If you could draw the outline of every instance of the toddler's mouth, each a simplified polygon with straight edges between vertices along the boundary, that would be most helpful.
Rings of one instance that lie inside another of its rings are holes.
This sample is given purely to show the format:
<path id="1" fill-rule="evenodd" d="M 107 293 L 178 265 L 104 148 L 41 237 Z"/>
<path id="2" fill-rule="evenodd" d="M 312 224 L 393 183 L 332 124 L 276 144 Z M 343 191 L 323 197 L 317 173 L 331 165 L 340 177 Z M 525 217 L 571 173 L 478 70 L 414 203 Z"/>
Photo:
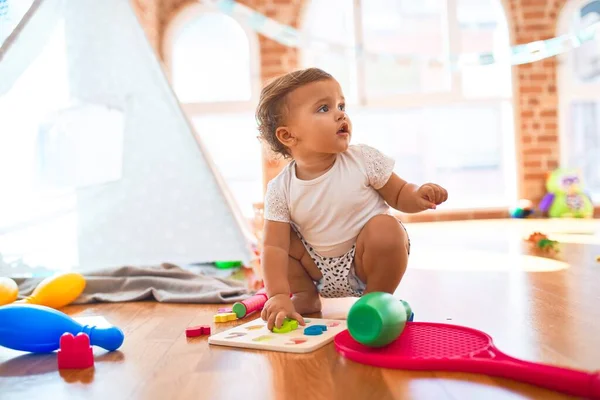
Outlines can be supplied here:
<path id="1" fill-rule="evenodd" d="M 337 132 L 337 135 L 345 136 L 349 134 L 349 127 L 348 123 L 343 123 L 340 127 Z"/>

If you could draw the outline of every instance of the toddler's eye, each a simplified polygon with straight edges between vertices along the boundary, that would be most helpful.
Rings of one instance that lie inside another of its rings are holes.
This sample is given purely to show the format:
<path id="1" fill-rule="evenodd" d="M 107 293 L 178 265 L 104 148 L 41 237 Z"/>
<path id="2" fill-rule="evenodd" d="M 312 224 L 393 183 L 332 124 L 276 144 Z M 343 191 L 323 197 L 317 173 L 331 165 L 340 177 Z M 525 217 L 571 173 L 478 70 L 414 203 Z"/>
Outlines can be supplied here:
<path id="1" fill-rule="evenodd" d="M 318 112 L 327 112 L 329 109 L 330 108 L 326 105 L 321 106 L 318 110 Z"/>
<path id="2" fill-rule="evenodd" d="M 346 107 L 345 108 L 345 104 L 341 104 L 340 103 L 339 108 L 341 111 L 345 111 Z"/>

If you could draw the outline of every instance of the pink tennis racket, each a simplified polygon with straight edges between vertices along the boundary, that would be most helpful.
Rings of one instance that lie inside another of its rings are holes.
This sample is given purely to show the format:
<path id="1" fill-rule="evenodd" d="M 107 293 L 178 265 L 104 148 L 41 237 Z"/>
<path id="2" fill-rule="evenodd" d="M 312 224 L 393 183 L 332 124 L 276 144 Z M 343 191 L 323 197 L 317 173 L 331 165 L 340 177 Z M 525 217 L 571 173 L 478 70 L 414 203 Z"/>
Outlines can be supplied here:
<path id="1" fill-rule="evenodd" d="M 449 324 L 421 322 L 407 322 L 404 330 L 396 340 L 387 346 L 380 348 L 367 347 L 355 341 L 346 330 L 336 335 L 334 341 L 337 351 L 348 359 L 364 364 L 393 369 L 464 372 L 482 374 L 516 380 L 571 395 L 600 400 L 600 372 L 592 373 L 525 361 L 508 356 L 496 348 L 491 337 L 485 333 L 475 329 Z"/>

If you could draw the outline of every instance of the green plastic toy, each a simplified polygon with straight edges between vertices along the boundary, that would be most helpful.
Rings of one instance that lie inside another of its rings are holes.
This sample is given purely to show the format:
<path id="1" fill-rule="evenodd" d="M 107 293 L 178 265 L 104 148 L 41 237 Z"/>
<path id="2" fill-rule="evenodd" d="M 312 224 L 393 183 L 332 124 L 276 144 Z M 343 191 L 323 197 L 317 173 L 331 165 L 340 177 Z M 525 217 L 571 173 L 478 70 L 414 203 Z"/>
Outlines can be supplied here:
<path id="1" fill-rule="evenodd" d="M 539 206 L 540 211 L 547 213 L 549 217 L 554 218 L 566 217 L 571 218 L 593 218 L 594 208 L 591 199 L 583 190 L 583 178 L 581 172 L 575 169 L 565 169 L 559 168 L 548 175 L 546 186 L 548 192 L 542 200 Z"/>
<path id="2" fill-rule="evenodd" d="M 382 292 L 373 292 L 365 295 L 355 302 L 351 308 L 348 315 L 347 322 L 348 330 L 353 339 L 360 343 L 370 347 L 383 347 L 394 341 L 403 331 L 407 321 L 407 309 L 403 301 L 400 301 L 391 294 Z"/>
<path id="3" fill-rule="evenodd" d="M 297 329 L 298 327 L 298 321 L 297 321 L 293 319 L 286 318 L 283 322 L 281 327 L 279 328 L 274 327 L 272 331 L 275 333 L 287 333 Z"/>
<path id="4" fill-rule="evenodd" d="M 216 261 L 214 264 L 216 268 L 222 269 L 226 269 L 240 267 L 244 264 L 240 261 Z"/>

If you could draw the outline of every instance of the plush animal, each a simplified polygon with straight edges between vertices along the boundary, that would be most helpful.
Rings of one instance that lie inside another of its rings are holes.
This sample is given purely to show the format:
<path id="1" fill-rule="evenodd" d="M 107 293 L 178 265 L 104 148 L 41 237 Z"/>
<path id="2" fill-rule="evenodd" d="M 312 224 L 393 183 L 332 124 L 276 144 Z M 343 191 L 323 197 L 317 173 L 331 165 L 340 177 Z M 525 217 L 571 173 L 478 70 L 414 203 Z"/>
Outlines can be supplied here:
<path id="1" fill-rule="evenodd" d="M 552 218 L 568 217 L 573 218 L 593 218 L 594 208 L 591 199 L 583 190 L 583 181 L 580 170 L 572 169 L 567 169 L 559 168 L 550 173 L 546 182 L 547 193 L 542 200 L 539 206 L 540 211 L 547 214 Z"/>

